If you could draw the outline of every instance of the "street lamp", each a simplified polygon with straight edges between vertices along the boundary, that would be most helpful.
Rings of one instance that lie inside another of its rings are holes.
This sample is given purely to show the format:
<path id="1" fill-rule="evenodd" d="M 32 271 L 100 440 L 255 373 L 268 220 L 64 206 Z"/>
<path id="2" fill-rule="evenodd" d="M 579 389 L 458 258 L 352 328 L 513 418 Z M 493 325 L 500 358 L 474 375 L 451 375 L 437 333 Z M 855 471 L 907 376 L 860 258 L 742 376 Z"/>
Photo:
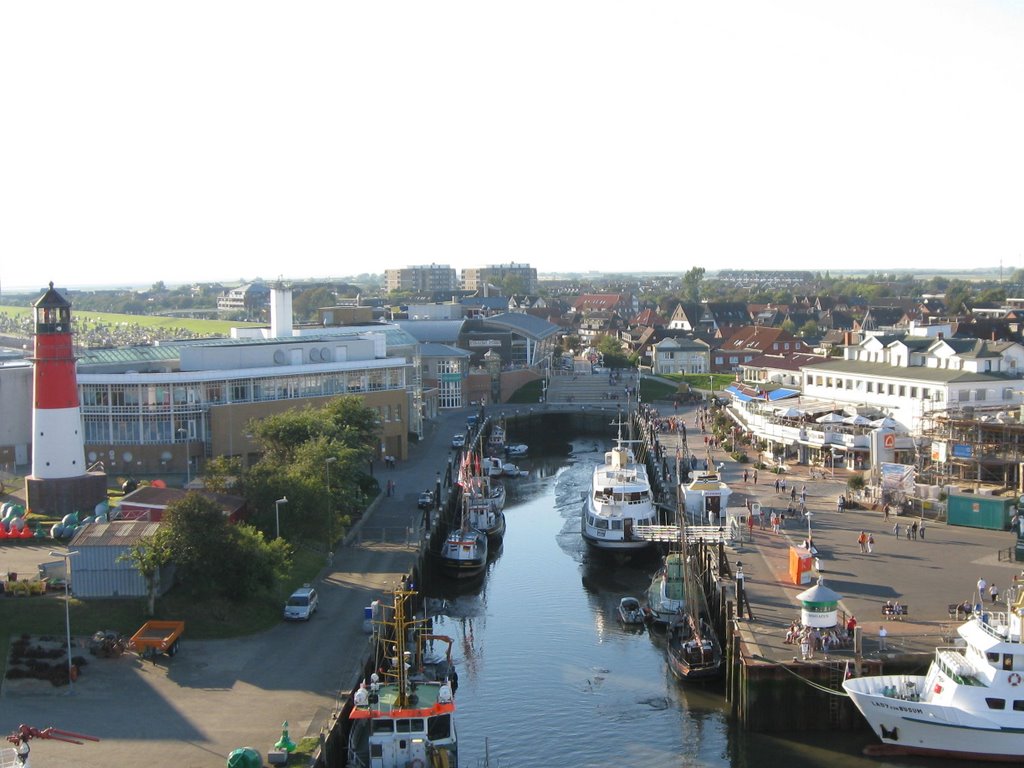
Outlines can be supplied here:
<path id="1" fill-rule="evenodd" d="M 72 661 L 72 652 L 70 626 L 70 619 L 69 606 L 70 602 L 69 587 L 71 571 L 70 570 L 70 556 L 78 554 L 78 551 L 70 551 L 63 553 L 50 550 L 49 555 L 52 557 L 58 557 L 63 559 L 65 564 L 65 576 L 64 580 L 65 592 L 65 607 L 66 631 L 69 683 L 69 692 L 73 692 Z"/>
<path id="2" fill-rule="evenodd" d="M 326 482 L 327 498 L 327 551 L 329 559 L 333 546 L 332 529 L 332 510 L 330 484 L 330 465 L 338 460 L 336 456 L 330 456 L 325 459 Z"/>
<path id="3" fill-rule="evenodd" d="M 280 524 L 279 513 L 280 505 L 288 503 L 287 497 L 283 497 L 274 502 L 275 506 L 276 537 L 276 538 L 280 538 Z"/>

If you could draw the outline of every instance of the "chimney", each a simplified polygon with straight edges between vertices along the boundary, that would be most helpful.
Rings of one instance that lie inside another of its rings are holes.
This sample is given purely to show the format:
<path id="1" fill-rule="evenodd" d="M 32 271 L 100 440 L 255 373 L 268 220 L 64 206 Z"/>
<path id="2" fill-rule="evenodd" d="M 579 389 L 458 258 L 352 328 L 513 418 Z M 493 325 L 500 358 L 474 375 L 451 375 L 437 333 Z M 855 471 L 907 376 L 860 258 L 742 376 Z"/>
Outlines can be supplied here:
<path id="1" fill-rule="evenodd" d="M 937 339 L 941 340 L 944 339 L 944 332 L 940 331 L 937 334 Z"/>

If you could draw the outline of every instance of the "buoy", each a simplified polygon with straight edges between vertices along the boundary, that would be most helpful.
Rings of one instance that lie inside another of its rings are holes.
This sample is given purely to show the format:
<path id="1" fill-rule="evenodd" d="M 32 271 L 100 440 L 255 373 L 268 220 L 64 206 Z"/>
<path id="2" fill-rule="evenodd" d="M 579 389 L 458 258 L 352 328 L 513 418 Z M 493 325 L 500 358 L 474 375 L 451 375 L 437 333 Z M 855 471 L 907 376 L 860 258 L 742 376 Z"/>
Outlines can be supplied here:
<path id="1" fill-rule="evenodd" d="M 285 721 L 282 725 L 282 734 L 280 739 L 274 744 L 275 748 L 285 751 L 289 753 L 294 752 L 296 748 L 296 744 L 290 740 L 288 732 L 288 721 Z"/>

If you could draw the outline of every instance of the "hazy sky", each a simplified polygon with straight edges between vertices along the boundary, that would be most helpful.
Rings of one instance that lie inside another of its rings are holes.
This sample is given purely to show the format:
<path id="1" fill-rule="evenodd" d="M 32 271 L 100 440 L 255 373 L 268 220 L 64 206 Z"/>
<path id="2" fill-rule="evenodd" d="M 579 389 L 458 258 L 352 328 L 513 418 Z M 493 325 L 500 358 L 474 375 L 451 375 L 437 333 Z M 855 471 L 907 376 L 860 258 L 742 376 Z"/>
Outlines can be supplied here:
<path id="1" fill-rule="evenodd" d="M 1024 266 L 1024 4 L 1004 2 L 651 1 L 287 2 L 29 2 L 0 3 L 0 279 L 1 287 L 165 282 L 338 276 L 431 262 L 460 267 L 516 261 L 547 271 L 866 267 L 888 269 Z"/>

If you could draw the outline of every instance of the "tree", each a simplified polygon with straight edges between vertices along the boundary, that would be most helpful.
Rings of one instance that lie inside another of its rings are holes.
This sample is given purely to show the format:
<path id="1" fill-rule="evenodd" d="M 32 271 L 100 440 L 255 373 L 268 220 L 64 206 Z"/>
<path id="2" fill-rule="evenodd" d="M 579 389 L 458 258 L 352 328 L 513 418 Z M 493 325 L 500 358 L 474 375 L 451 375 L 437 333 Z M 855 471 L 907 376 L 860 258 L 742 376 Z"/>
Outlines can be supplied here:
<path id="1" fill-rule="evenodd" d="M 820 331 L 819 327 L 816 321 L 812 319 L 805 322 L 799 329 L 799 335 L 802 337 L 808 337 L 812 338 L 818 336 Z"/>
<path id="2" fill-rule="evenodd" d="M 705 276 L 706 270 L 702 267 L 693 267 L 684 274 L 683 279 L 683 287 L 686 300 L 690 302 L 696 302 L 700 301 L 701 295 L 701 287 Z"/>
<path id="3" fill-rule="evenodd" d="M 182 499 L 169 505 L 165 514 L 161 531 L 170 562 L 175 564 L 177 578 L 183 588 L 192 593 L 213 593 L 232 599 L 241 599 L 273 584 L 275 579 L 287 573 L 291 560 L 291 548 L 282 538 L 268 543 L 261 532 L 246 524 L 231 524 L 218 505 L 198 493 L 189 493 Z"/>
<path id="4" fill-rule="evenodd" d="M 161 527 L 153 536 L 144 537 L 130 545 L 127 551 L 122 554 L 117 558 L 117 562 L 128 562 L 135 566 L 145 580 L 147 591 L 147 615 L 153 616 L 155 612 L 155 605 L 156 593 L 159 586 L 159 576 L 161 569 L 171 561 L 171 551 L 167 543 L 168 536 L 165 528 Z"/>

